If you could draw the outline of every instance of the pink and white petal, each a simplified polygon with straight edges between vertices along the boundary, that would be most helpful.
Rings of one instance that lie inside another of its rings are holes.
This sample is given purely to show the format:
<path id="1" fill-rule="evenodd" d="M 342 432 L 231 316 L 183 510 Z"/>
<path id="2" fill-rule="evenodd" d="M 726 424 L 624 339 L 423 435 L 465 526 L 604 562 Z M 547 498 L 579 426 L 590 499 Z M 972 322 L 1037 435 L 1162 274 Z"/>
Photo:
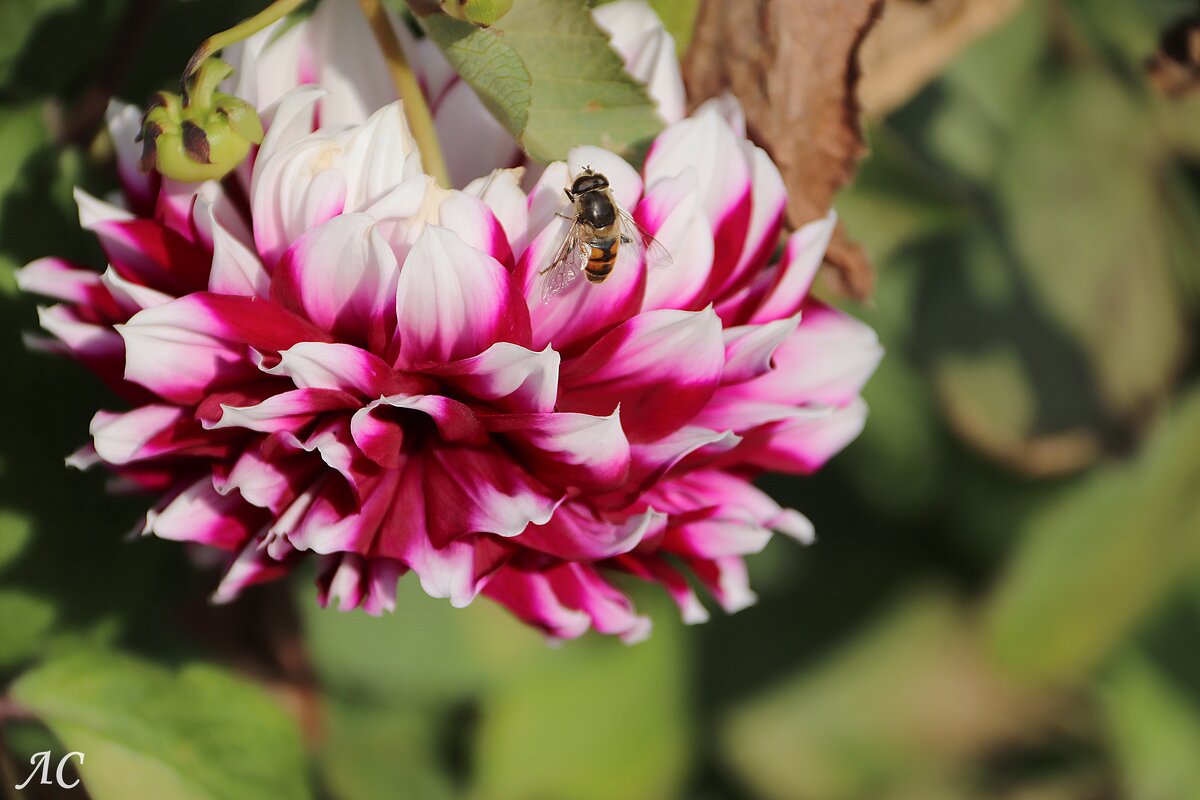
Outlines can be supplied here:
<path id="1" fill-rule="evenodd" d="M 484 594 L 507 608 L 520 619 L 542 630 L 548 635 L 556 639 L 566 639 L 577 638 L 587 631 L 592 621 L 587 613 L 570 608 L 559 599 L 550 581 L 543 572 L 535 569 L 522 569 L 509 565 L 499 570 L 484 589 Z"/>
<path id="2" fill-rule="evenodd" d="M 340 146 L 333 137 L 323 132 L 316 132 L 274 152 L 268 152 L 265 145 L 255 164 L 251 189 L 251 203 L 256 249 L 270 270 L 291 245 L 306 232 L 344 212 L 356 211 L 347 202 L 349 188 L 346 175 L 334 166 L 340 154 Z"/>
<path id="3" fill-rule="evenodd" d="M 114 388 L 123 382 L 123 366 L 125 358 L 125 346 L 120 337 L 109 324 L 98 324 L 81 319 L 75 310 L 63 304 L 50 307 L 38 307 L 38 324 L 58 341 L 27 339 L 26 344 L 34 349 L 58 352 L 77 358 Z"/>
<path id="4" fill-rule="evenodd" d="M 752 171 L 751 180 L 752 187 L 751 212 L 744 245 L 736 267 L 722 285 L 714 289 L 716 298 L 726 296 L 751 282 L 765 267 L 778 245 L 782 229 L 787 200 L 786 188 L 779 170 L 765 151 L 749 142 L 741 142 Z"/>
<path id="5" fill-rule="evenodd" d="M 787 473 L 810 474 L 816 471 L 860 434 L 865 424 L 867 406 L 860 398 L 822 417 L 793 419 L 767 425 L 746 434 L 741 445 L 726 457 L 728 463 Z"/>
<path id="6" fill-rule="evenodd" d="M 267 512 L 250 505 L 237 495 L 222 496 L 214 489 L 210 478 L 206 476 L 196 481 L 181 492 L 147 514 L 146 531 L 164 539 L 197 543 L 228 550 L 239 549 L 267 522 Z"/>
<path id="7" fill-rule="evenodd" d="M 301 45 L 306 26 L 302 24 L 288 27 L 281 21 L 273 24 L 244 40 L 224 49 L 222 59 L 236 68 L 228 92 L 262 109 L 274 104 L 301 82 Z"/>
<path id="8" fill-rule="evenodd" d="M 574 176 L 565 162 L 555 161 L 545 167 L 528 194 L 528 207 L 529 211 L 528 230 L 531 237 L 539 233 L 554 220 L 555 215 L 560 213 L 570 215 L 572 207 L 563 190 L 570 187 Z"/>
<path id="9" fill-rule="evenodd" d="M 318 603 L 324 608 L 332 604 L 342 611 L 349 611 L 361 607 L 370 615 L 377 616 L 395 609 L 397 581 L 408 570 L 401 562 L 386 558 L 368 558 L 352 553 L 339 553 L 327 557 L 326 566 L 318 580 Z"/>
<path id="10" fill-rule="evenodd" d="M 461 187 L 499 167 L 512 167 L 520 164 L 524 155 L 511 135 L 484 106 L 472 88 L 463 80 L 452 82 L 439 98 L 433 115 L 435 126 L 445 154 L 452 184 Z"/>
<path id="11" fill-rule="evenodd" d="M 567 164 L 571 181 L 585 169 L 589 167 L 607 178 L 614 197 L 621 208 L 631 212 L 642 196 L 643 184 L 641 177 L 633 167 L 621 157 L 605 149 L 591 145 L 573 147 L 568 153 Z M 571 188 L 568 183 L 564 188 Z"/>
<path id="12" fill-rule="evenodd" d="M 579 276 L 557 295 L 546 297 L 543 284 L 547 277 L 538 274 L 551 265 L 570 228 L 571 220 L 556 217 L 534 240 L 523 256 L 518 270 L 533 326 L 533 346 L 539 348 L 551 344 L 561 352 L 585 346 L 596 337 L 629 319 L 641 309 L 645 292 L 646 274 L 644 262 L 631 246 L 618 248 L 617 260 L 610 275 L 603 283 L 593 284 Z"/>
<path id="13" fill-rule="evenodd" d="M 127 319 L 142 310 L 164 304 L 174 299 L 172 295 L 126 280 L 110 266 L 100 277 L 102 284 L 120 312 L 116 319 Z"/>
<path id="14" fill-rule="evenodd" d="M 424 431 L 412 429 L 427 418 L 433 423 L 441 439 L 446 442 L 479 445 L 488 442 L 487 432 L 469 407 L 452 399 L 435 395 L 395 395 L 374 401 L 354 414 L 351 423 L 351 432 L 356 444 L 362 452 L 385 468 L 397 469 L 405 456 L 401 449 L 408 435 L 422 436 Z"/>
<path id="15" fill-rule="evenodd" d="M 142 174 L 138 166 L 143 146 L 136 140 L 141 128 L 142 110 L 136 106 L 112 99 L 107 107 L 105 115 L 107 126 L 116 156 L 117 172 L 122 188 L 132 207 L 145 212 L 153 205 L 154 181 L 152 176 Z"/>
<path id="16" fill-rule="evenodd" d="M 812 523 L 796 511 L 779 506 L 771 497 L 742 477 L 715 469 L 702 469 L 692 471 L 662 483 L 647 493 L 645 500 L 670 514 L 682 514 L 694 509 L 709 507 L 717 510 L 722 518 L 747 520 L 792 537 L 808 545 L 815 539 Z"/>
<path id="17" fill-rule="evenodd" d="M 362 604 L 363 611 L 373 616 L 394 612 L 396 605 L 397 584 L 408 568 L 400 562 L 392 559 L 374 557 L 369 561 L 366 578 L 365 595 Z"/>
<path id="18" fill-rule="evenodd" d="M 510 275 L 494 258 L 467 245 L 457 234 L 442 226 L 430 225 L 424 229 L 403 265 L 396 292 L 400 365 L 412 367 L 467 358 L 480 354 L 497 342 L 504 341 L 526 346 L 530 339 L 530 324 L 524 301 Z"/>
<path id="19" fill-rule="evenodd" d="M 750 220 L 752 197 L 752 167 L 742 146 L 743 142 L 721 115 L 718 108 L 710 101 L 702 105 L 692 116 L 670 126 L 657 137 L 646 160 L 644 171 L 646 185 L 652 186 L 661 179 L 678 175 L 700 163 L 707 166 L 698 173 L 701 204 L 713 228 L 716 242 L 713 276 L 709 286 L 714 289 L 723 285 L 733 271 L 741 255 Z"/>
<path id="20" fill-rule="evenodd" d="M 449 599 L 452 606 L 462 608 L 469 605 L 493 576 L 511 557 L 515 549 L 508 543 L 490 536 L 466 536 L 441 548 L 433 547 L 426 538 L 414 539 L 403 560 L 418 576 L 424 591 L 431 597 Z"/>
<path id="21" fill-rule="evenodd" d="M 757 601 L 757 595 L 750 589 L 748 574 L 744 560 L 739 556 L 729 556 L 707 560 L 689 559 L 688 564 L 694 574 L 705 586 L 726 612 L 732 614 L 754 605 Z"/>
<path id="22" fill-rule="evenodd" d="M 520 184 L 525 168 L 519 167 L 511 169 L 498 169 L 483 177 L 476 178 L 464 187 L 465 192 L 481 199 L 491 210 L 503 228 L 515 256 L 519 256 L 524 250 L 527 239 L 530 215 L 527 197 Z"/>
<path id="23" fill-rule="evenodd" d="M 508 412 L 545 413 L 553 411 L 557 399 L 560 362 L 560 355 L 548 346 L 539 352 L 506 342 L 498 342 L 478 356 L 431 367 L 424 372 L 454 389 Z"/>
<path id="24" fill-rule="evenodd" d="M 422 393 L 433 388 L 433 383 L 398 374 L 383 360 L 369 351 L 342 342 L 301 342 L 279 353 L 279 362 L 271 367 L 263 366 L 263 371 L 271 375 L 286 377 L 298 388 L 338 389 L 368 399 L 401 392 Z"/>
<path id="25" fill-rule="evenodd" d="M 92 418 L 89 430 L 97 456 L 108 464 L 121 465 L 173 453 L 178 447 L 177 441 L 183 437 L 185 447 L 203 441 L 196 436 L 203 432 L 185 409 L 172 405 L 152 404 L 122 413 L 99 411 Z M 192 428 L 188 433 L 181 432 L 185 428 Z"/>
<path id="26" fill-rule="evenodd" d="M 326 481 L 307 507 L 303 519 L 286 536 L 292 547 L 302 550 L 311 550 L 323 554 L 350 552 L 366 555 L 372 553 L 385 519 L 391 507 L 398 475 L 393 471 L 382 471 L 362 495 L 361 504 L 351 488 L 339 480 Z"/>
<path id="27" fill-rule="evenodd" d="M 594 562 L 632 551 L 648 538 L 661 535 L 667 520 L 666 516 L 651 509 L 612 522 L 581 505 L 564 504 L 549 521 L 541 525 L 531 525 L 515 540 L 517 544 L 568 561 Z"/>
<path id="28" fill-rule="evenodd" d="M 175 231 L 151 219 L 115 220 L 95 223 L 92 227 L 111 266 L 126 279 L 176 296 L 195 291 L 203 291 L 207 286 L 211 262 L 210 254 L 203 248 L 192 243 Z"/>
<path id="29" fill-rule="evenodd" d="M 265 298 L 269 297 L 271 277 L 256 254 L 240 238 L 236 236 L 218 219 L 214 210 L 210 206 L 206 211 L 213 252 L 208 288 L 213 293 Z"/>
<path id="30" fill-rule="evenodd" d="M 710 224 L 701 207 L 696 192 L 698 182 L 696 168 L 688 167 L 681 175 L 659 179 L 649 190 L 637 208 L 634 216 L 647 232 L 654 236 L 671 257 L 672 263 L 659 268 L 650 268 L 647 272 L 647 284 L 643 310 L 662 308 L 690 308 L 704 307 L 703 290 L 708 283 L 713 261 L 713 238 Z"/>
<path id="31" fill-rule="evenodd" d="M 761 397 L 747 390 L 745 384 L 718 388 L 707 404 L 694 418 L 695 424 L 719 430 L 731 430 L 740 434 L 759 426 L 785 421 L 800 420 L 817 421 L 829 416 L 834 411 L 831 407 L 822 405 L 808 406 L 799 406 L 784 399 L 769 396 Z"/>
<path id="32" fill-rule="evenodd" d="M 92 230 L 98 225 L 110 222 L 121 222 L 135 219 L 137 215 L 126 209 L 95 197 L 81 188 L 75 187 L 72 192 L 78 211 L 80 226 L 86 230 Z"/>
<path id="33" fill-rule="evenodd" d="M 581 356 L 563 365 L 559 402 L 560 410 L 607 416 L 620 404 L 623 425 L 631 442 L 655 441 L 685 426 L 709 400 L 719 382 L 725 360 L 720 321 L 712 310 L 693 312 L 664 309 L 643 313 L 608 333 Z"/>
<path id="34" fill-rule="evenodd" d="M 381 352 L 394 327 L 393 314 L 399 271 L 397 260 L 370 216 L 363 214 L 347 214 L 335 218 L 303 235 L 285 254 L 275 271 L 271 285 L 272 299 L 284 307 L 304 315 L 316 325 L 340 338 Z"/>
<path id="35" fill-rule="evenodd" d="M 503 437 L 531 471 L 549 484 L 561 487 L 578 487 L 591 491 L 601 491 L 614 488 L 626 479 L 630 464 L 630 445 L 621 426 L 618 410 L 605 417 L 571 413 L 515 414 L 485 416 L 482 421 L 488 430 Z"/>
<path id="36" fill-rule="evenodd" d="M 289 90 L 270 106 L 260 106 L 260 116 L 266 130 L 263 142 L 259 148 L 253 167 L 257 170 L 273 156 L 301 140 L 315 129 L 315 110 L 317 102 L 329 92 L 316 85 L 303 85 Z M 257 181 L 256 175 L 250 186 Z"/>
<path id="37" fill-rule="evenodd" d="M 204 423 L 208 429 L 240 428 L 265 433 L 298 430 L 317 416 L 326 412 L 359 407 L 359 400 L 349 393 L 330 389 L 296 389 L 272 396 L 253 406 L 238 407 L 220 404 L 221 416 L 214 421 Z"/>
<path id="38" fill-rule="evenodd" d="M 722 385 L 745 383 L 768 373 L 775 368 L 775 353 L 795 332 L 800 322 L 800 313 L 793 316 L 762 325 L 750 325 L 725 328 L 723 332 L 725 344 L 725 364 L 722 377 Z"/>
<path id="39" fill-rule="evenodd" d="M 276 353 L 302 341 L 329 341 L 328 335 L 275 304 L 265 300 L 203 293 L 196 293 L 140 312 L 123 325 L 114 326 L 125 344 L 126 358 L 125 378 L 174 402 L 197 403 L 216 388 L 252 379 L 259 371 L 249 358 L 248 347 L 263 353 Z"/>
<path id="40" fill-rule="evenodd" d="M 805 305 L 800 326 L 775 350 L 776 369 L 739 388 L 742 394 L 759 398 L 770 398 L 781 402 L 844 405 L 857 396 L 878 365 L 883 355 L 883 349 L 874 330 L 864 323 L 839 310 L 820 303 L 811 302 Z"/>
<path id="41" fill-rule="evenodd" d="M 287 575 L 299 559 L 299 554 L 293 550 L 281 559 L 274 558 L 267 551 L 262 539 L 256 537 L 249 539 L 229 565 L 211 599 L 214 604 L 225 604 L 236 600 L 246 588 L 278 579 Z"/>
<path id="42" fill-rule="evenodd" d="M 680 119 L 685 115 L 686 98 L 674 41 L 651 6 L 642 0 L 619 0 L 592 9 L 592 16 L 597 25 L 609 34 L 611 45 L 622 58 L 627 72 L 646 86 L 658 106 L 660 116 L 669 124 Z"/>
<path id="43" fill-rule="evenodd" d="M 224 475 L 214 470 L 213 485 L 217 492 L 223 495 L 235 491 L 251 505 L 269 510 L 277 514 L 282 513 L 315 478 L 321 464 L 317 459 L 303 455 L 295 457 L 281 457 L 267 458 L 260 443 L 256 442 L 246 448 Z"/>
<path id="44" fill-rule="evenodd" d="M 735 555 L 745 555 L 759 553 L 771 539 L 771 531 L 751 521 L 742 519 L 721 517 L 717 511 L 706 515 L 694 515 L 677 524 L 668 526 L 662 545 L 663 550 L 682 556 L 707 559 Z"/>
<path id="45" fill-rule="evenodd" d="M 701 624 L 709 620 L 709 614 L 689 584 L 685 576 L 656 555 L 650 554 L 625 554 L 614 559 L 614 565 L 638 578 L 662 585 L 680 609 L 682 621 L 687 625 Z"/>
<path id="46" fill-rule="evenodd" d="M 438 446 L 430 448 L 425 458 L 424 484 L 428 505 L 425 524 L 429 539 L 435 546 L 442 547 L 467 533 L 484 532 L 506 537 L 517 536 L 531 524 L 545 524 L 563 500 L 563 494 L 546 486 L 515 464 L 510 456 L 493 446 L 475 447 Z"/>
<path id="47" fill-rule="evenodd" d="M 768 322 L 795 314 L 801 307 L 809 292 L 817 271 L 821 264 L 837 223 L 837 212 L 831 211 L 825 218 L 810 223 L 792 233 L 788 240 L 781 262 L 773 274 L 773 279 L 748 321 L 758 323 Z"/>
<path id="48" fill-rule="evenodd" d="M 121 319 L 120 310 L 102 283 L 100 274 L 92 269 L 76 265 L 61 258 L 47 257 L 33 261 L 15 272 L 15 277 L 18 288 L 27 293 L 38 294 L 82 306 L 79 310 L 91 317 L 103 320 Z"/>
<path id="49" fill-rule="evenodd" d="M 348 211 L 362 211 L 397 185 L 422 174 L 413 170 L 416 163 L 409 157 L 418 152 L 400 102 L 396 101 L 377 109 L 362 125 L 337 133 L 336 140 L 341 154 L 336 160 L 336 168 L 347 177 L 346 207 Z"/>
<path id="50" fill-rule="evenodd" d="M 320 103 L 320 122 L 321 126 L 362 124 L 375 110 L 396 100 L 396 91 L 387 66 L 361 13 L 349 2 L 322 3 L 307 22 L 304 61 L 314 72 L 309 80 L 328 89 L 330 94 Z M 404 25 L 388 10 L 387 18 L 394 30 Z"/>
<path id="51" fill-rule="evenodd" d="M 595 568 L 587 564 L 565 563 L 553 567 L 545 572 L 556 595 L 566 606 L 580 610 L 589 616 L 593 628 L 600 633 L 619 636 L 627 645 L 645 640 L 649 636 L 652 625 L 649 618 L 636 613 L 629 599 L 600 576 Z"/>
<path id="52" fill-rule="evenodd" d="M 662 438 L 648 443 L 631 444 L 631 466 L 625 485 L 618 490 L 592 499 L 596 508 L 619 509 L 626 507 L 673 469 L 691 456 L 704 454 L 706 460 L 730 451 L 742 440 L 730 431 L 720 432 L 693 426 L 685 426 Z"/>
<path id="53" fill-rule="evenodd" d="M 349 415 L 332 415 L 319 422 L 314 432 L 302 441 L 289 432 L 274 433 L 264 445 L 264 451 L 274 446 L 297 452 L 316 452 L 327 467 L 338 472 L 355 494 L 358 504 L 362 503 L 365 492 L 373 487 L 379 472 L 379 467 L 365 455 L 361 451 L 354 442 L 351 430 Z"/>

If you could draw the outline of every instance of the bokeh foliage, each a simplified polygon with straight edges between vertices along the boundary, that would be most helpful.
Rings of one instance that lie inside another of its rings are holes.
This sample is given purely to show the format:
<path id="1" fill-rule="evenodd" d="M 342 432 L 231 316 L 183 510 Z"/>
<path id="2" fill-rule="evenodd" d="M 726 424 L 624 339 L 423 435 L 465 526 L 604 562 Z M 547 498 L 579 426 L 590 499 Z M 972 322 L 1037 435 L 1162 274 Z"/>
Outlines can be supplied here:
<path id="1" fill-rule="evenodd" d="M 74 365 L 26 351 L 20 336 L 36 329 L 34 301 L 17 295 L 11 270 L 48 252 L 98 262 L 98 251 L 76 226 L 71 186 L 102 194 L 113 187 L 110 154 L 89 101 L 110 79 L 127 100 L 170 85 L 196 41 L 256 7 L 252 1 L 2 0 L 0 16 L 0 357 L 5 365 L 0 430 L 0 711 L 10 770 L 26 775 L 29 754 L 61 744 L 90 754 L 82 774 L 92 797 L 209 798 L 556 800 L 611 798 L 962 800 L 997 798 L 1189 800 L 1200 793 L 1200 374 L 1195 347 L 1200 300 L 1200 101 L 1166 101 L 1149 90 L 1141 69 L 1163 27 L 1192 8 L 1185 0 L 1029 2 L 1007 25 L 975 44 L 905 107 L 868 127 L 873 156 L 838 202 L 849 232 L 868 246 L 880 270 L 874 306 L 854 309 L 877 327 L 889 354 L 866 392 L 873 414 L 864 436 L 822 474 L 806 480 L 767 478 L 764 487 L 813 518 L 821 541 L 807 551 L 780 540 L 750 564 L 761 603 L 736 616 L 685 629 L 660 597 L 638 596 L 657 624 L 653 639 L 632 649 L 593 637 L 554 649 L 485 602 L 458 612 L 404 581 L 397 614 L 381 620 L 317 609 L 308 582 L 258 590 L 226 610 L 204 605 L 214 572 L 197 569 L 176 544 L 123 540 L 144 503 L 105 494 L 102 475 L 68 472 L 61 459 L 85 439 L 89 414 L 116 402 Z M 655 2 L 674 24 L 691 18 L 691 3 Z M 140 43 L 123 39 L 148 12 Z M 11 700 L 42 721 L 12 718 Z"/>

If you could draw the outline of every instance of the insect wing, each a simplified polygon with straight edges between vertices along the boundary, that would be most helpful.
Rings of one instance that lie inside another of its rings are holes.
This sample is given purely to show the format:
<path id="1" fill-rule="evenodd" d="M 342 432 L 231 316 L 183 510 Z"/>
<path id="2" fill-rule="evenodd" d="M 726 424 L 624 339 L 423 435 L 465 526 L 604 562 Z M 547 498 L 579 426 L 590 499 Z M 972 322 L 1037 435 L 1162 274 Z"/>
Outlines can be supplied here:
<path id="1" fill-rule="evenodd" d="M 587 251 L 579 236 L 580 224 L 573 221 L 563 242 L 550 265 L 541 271 L 543 279 L 542 298 L 544 302 L 560 293 L 578 277 L 587 258 Z"/>
<path id="2" fill-rule="evenodd" d="M 644 255 L 647 268 L 665 267 L 671 265 L 673 261 L 668 249 L 650 234 L 630 215 L 622 209 L 618 209 L 621 225 L 622 236 L 630 241 L 625 245 L 635 247 L 639 255 Z"/>

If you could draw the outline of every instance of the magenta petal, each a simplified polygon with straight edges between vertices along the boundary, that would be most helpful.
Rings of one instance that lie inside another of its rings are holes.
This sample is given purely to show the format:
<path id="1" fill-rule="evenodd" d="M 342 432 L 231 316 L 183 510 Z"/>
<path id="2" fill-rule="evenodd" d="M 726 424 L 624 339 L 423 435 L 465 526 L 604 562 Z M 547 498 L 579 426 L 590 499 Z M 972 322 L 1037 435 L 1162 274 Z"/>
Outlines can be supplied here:
<path id="1" fill-rule="evenodd" d="M 97 455 L 109 464 L 123 465 L 168 455 L 223 456 L 229 449 L 227 439 L 205 434 L 203 429 L 187 410 L 172 405 L 148 404 L 120 414 L 101 411 L 94 415 L 90 427 Z"/>
<path id="2" fill-rule="evenodd" d="M 297 389 L 272 396 L 254 406 L 238 407 L 221 404 L 221 417 L 205 426 L 215 429 L 235 427 L 266 433 L 297 430 L 324 412 L 358 407 L 359 401 L 351 394 L 337 390 L 324 389 Z"/>
<path id="3" fill-rule="evenodd" d="M 763 325 L 749 325 L 724 329 L 725 351 L 725 365 L 722 377 L 722 385 L 743 383 L 770 372 L 774 366 L 773 358 L 777 350 L 796 330 L 800 322 L 800 314 Z"/>
<path id="4" fill-rule="evenodd" d="M 774 353 L 776 368 L 752 381 L 731 389 L 748 398 L 768 398 L 782 403 L 844 405 L 858 395 L 883 356 L 883 349 L 875 332 L 866 324 L 834 308 L 811 301 L 805 305 L 800 326 L 785 339 Z"/>
<path id="5" fill-rule="evenodd" d="M 644 640 L 650 634 L 651 622 L 649 618 L 636 613 L 629 599 L 600 576 L 597 570 L 589 565 L 569 562 L 552 567 L 546 574 L 557 597 L 567 606 L 585 612 L 590 619 L 592 627 L 599 633 L 619 636 L 628 645 Z"/>
<path id="6" fill-rule="evenodd" d="M 179 234 L 153 220 L 145 219 L 134 219 L 123 221 L 105 221 L 92 226 L 112 267 L 125 279 L 175 295 L 206 289 L 211 263 L 208 252 L 185 239 Z"/>
<path id="7" fill-rule="evenodd" d="M 765 151 L 748 142 L 742 142 L 742 146 L 752 170 L 751 211 L 744 236 L 744 244 L 736 265 L 722 285 L 713 288 L 714 297 L 723 297 L 749 283 L 766 265 L 776 248 L 782 227 L 787 198 L 786 189 L 779 171 Z"/>
<path id="8" fill-rule="evenodd" d="M 425 373 L 472 397 L 490 403 L 503 410 L 515 412 L 544 413 L 552 411 L 557 398 L 560 355 L 548 346 L 539 352 L 501 341 L 478 356 L 428 368 Z"/>
<path id="9" fill-rule="evenodd" d="M 652 554 L 626 554 L 616 558 L 615 563 L 621 568 L 641 579 L 661 584 L 676 603 L 680 610 L 683 623 L 690 625 L 706 622 L 709 618 L 708 612 L 692 589 L 684 575 L 669 565 L 661 558 Z"/>
<path id="10" fill-rule="evenodd" d="M 497 342 L 506 341 L 525 346 L 530 342 L 529 318 L 523 300 L 509 274 L 494 258 L 465 244 L 457 235 L 445 228 L 431 225 L 426 227 L 408 255 L 402 268 L 397 289 L 396 309 L 401 363 L 410 366 L 468 358 L 478 355 Z"/>
<path id="11" fill-rule="evenodd" d="M 213 482 L 214 488 L 223 495 L 235 491 L 251 505 L 268 509 L 277 514 L 283 511 L 315 477 L 321 463 L 317 459 L 306 456 L 266 458 L 260 443 L 256 442 L 244 450 L 232 467 L 223 475 L 215 472 Z"/>
<path id="12" fill-rule="evenodd" d="M 647 510 L 618 521 L 610 521 L 581 505 L 565 504 L 556 511 L 552 519 L 541 525 L 530 525 L 516 540 L 518 544 L 569 561 L 597 561 L 632 551 L 647 537 L 661 533 L 666 523 L 666 516 L 653 510 Z"/>
<path id="13" fill-rule="evenodd" d="M 661 308 L 700 308 L 707 304 L 702 291 L 708 282 L 713 262 L 713 241 L 712 230 L 696 192 L 698 181 L 696 168 L 690 166 L 680 175 L 661 179 L 652 186 L 638 206 L 634 216 L 643 227 L 656 238 L 672 259 L 672 264 L 648 268 L 646 292 L 642 310 Z"/>
<path id="14" fill-rule="evenodd" d="M 147 515 L 147 531 L 165 539 L 194 542 L 228 550 L 238 548 L 265 524 L 267 518 L 265 512 L 248 504 L 238 495 L 221 495 L 214 489 L 211 479 L 207 476 L 200 479 Z"/>
<path id="15" fill-rule="evenodd" d="M 590 625 L 590 617 L 584 612 L 567 607 L 558 597 L 548 578 L 540 571 L 529 569 L 519 569 L 510 565 L 499 570 L 484 589 L 484 594 L 508 608 L 514 615 L 557 639 L 577 638 L 587 631 Z"/>
<path id="16" fill-rule="evenodd" d="M 771 424 L 747 433 L 741 446 L 729 456 L 735 462 L 773 471 L 806 474 L 813 473 L 860 434 L 865 423 L 867 406 L 860 398 L 845 406 L 820 417 L 792 419 Z"/>
<path id="17" fill-rule="evenodd" d="M 259 371 L 249 357 L 248 347 L 263 353 L 275 353 L 302 341 L 329 341 L 329 335 L 273 303 L 259 299 L 196 293 L 171 302 L 141 311 L 116 330 L 125 341 L 126 357 L 125 377 L 166 399 L 182 403 L 195 403 L 217 388 L 253 379 Z"/>
<path id="18" fill-rule="evenodd" d="M 271 556 L 259 538 L 250 538 L 230 563 L 211 599 L 213 603 L 222 604 L 232 602 L 248 587 L 282 578 L 290 572 L 298 560 L 298 554 L 294 550 L 279 560 Z"/>
<path id="19" fill-rule="evenodd" d="M 413 540 L 403 559 L 418 576 L 424 591 L 432 597 L 449 599 L 452 606 L 459 608 L 469 605 L 497 571 L 510 559 L 514 549 L 505 541 L 489 536 L 480 535 L 461 538 L 441 548 L 434 547 L 425 539 Z"/>
<path id="20" fill-rule="evenodd" d="M 354 414 L 351 424 L 351 431 L 355 442 L 365 455 L 386 468 L 397 468 L 405 457 L 401 450 L 407 436 L 416 436 L 419 443 L 423 432 L 418 426 L 422 419 L 431 419 L 441 439 L 447 442 L 479 445 L 487 441 L 486 431 L 474 414 L 467 406 L 452 399 L 434 395 L 398 395 L 379 399 Z"/>
<path id="21" fill-rule="evenodd" d="M 735 613 L 757 603 L 757 595 L 749 588 L 749 578 L 744 560 L 739 556 L 727 556 L 708 560 L 689 560 L 688 564 L 692 571 L 717 600 L 727 613 Z"/>
<path id="22" fill-rule="evenodd" d="M 402 375 L 396 372 L 384 361 L 369 351 L 344 343 L 302 342 L 279 353 L 279 362 L 273 367 L 263 368 L 268 374 L 286 377 L 298 388 L 336 389 L 354 394 L 366 400 L 403 391 L 416 393 L 433 388 L 428 382 Z"/>
<path id="23" fill-rule="evenodd" d="M 708 402 L 720 380 L 725 358 L 720 321 L 711 309 L 699 312 L 656 310 L 639 315 L 604 336 L 577 359 L 563 365 L 559 409 L 605 416 L 621 405 L 623 424 L 631 442 L 651 441 L 667 435 L 685 425 Z"/>
<path id="24" fill-rule="evenodd" d="M 820 266 L 837 222 L 836 212 L 831 212 L 827 217 L 808 224 L 790 235 L 781 262 L 774 271 L 771 283 L 748 321 L 755 323 L 767 322 L 791 316 L 798 311 L 808 294 L 817 271 Z"/>
<path id="25" fill-rule="evenodd" d="M 552 485 L 563 487 L 579 487 L 593 491 L 613 488 L 625 480 L 630 464 L 630 448 L 617 412 L 606 417 L 560 412 L 561 413 L 496 415 L 484 416 L 483 421 L 489 431 L 502 435 L 530 470 Z"/>
<path id="26" fill-rule="evenodd" d="M 350 214 L 337 217 L 303 235 L 285 254 L 275 271 L 271 289 L 272 299 L 284 306 L 305 316 L 319 327 L 340 338 L 381 352 L 392 333 L 394 305 L 399 268 L 392 250 L 376 229 L 375 221 L 367 215 Z"/>

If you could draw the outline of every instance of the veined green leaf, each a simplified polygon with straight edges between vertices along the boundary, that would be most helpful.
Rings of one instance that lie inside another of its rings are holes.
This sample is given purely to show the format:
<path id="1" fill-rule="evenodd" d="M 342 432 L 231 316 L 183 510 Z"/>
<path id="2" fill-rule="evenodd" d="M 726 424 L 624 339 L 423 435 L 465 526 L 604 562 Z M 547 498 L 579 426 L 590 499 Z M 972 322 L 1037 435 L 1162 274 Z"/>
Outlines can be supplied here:
<path id="1" fill-rule="evenodd" d="M 84 649 L 49 662 L 24 675 L 12 687 L 12 697 L 44 721 L 66 746 L 86 754 L 79 771 L 90 796 L 96 800 L 127 800 L 152 797 L 161 800 L 304 800 L 310 796 L 298 733 L 292 720 L 261 690 L 217 668 L 204 665 L 189 665 L 174 673 L 158 665 L 109 651 Z"/>
<path id="2" fill-rule="evenodd" d="M 545 162 L 564 158 L 571 147 L 593 143 L 632 159 L 664 126 L 646 89 L 629 75 L 605 35 L 592 21 L 586 4 L 573 0 L 521 0 L 495 25 L 486 29 L 449 17 L 429 2 L 411 3 L 421 25 L 458 72 L 470 84 L 487 107 L 532 157 Z"/>

